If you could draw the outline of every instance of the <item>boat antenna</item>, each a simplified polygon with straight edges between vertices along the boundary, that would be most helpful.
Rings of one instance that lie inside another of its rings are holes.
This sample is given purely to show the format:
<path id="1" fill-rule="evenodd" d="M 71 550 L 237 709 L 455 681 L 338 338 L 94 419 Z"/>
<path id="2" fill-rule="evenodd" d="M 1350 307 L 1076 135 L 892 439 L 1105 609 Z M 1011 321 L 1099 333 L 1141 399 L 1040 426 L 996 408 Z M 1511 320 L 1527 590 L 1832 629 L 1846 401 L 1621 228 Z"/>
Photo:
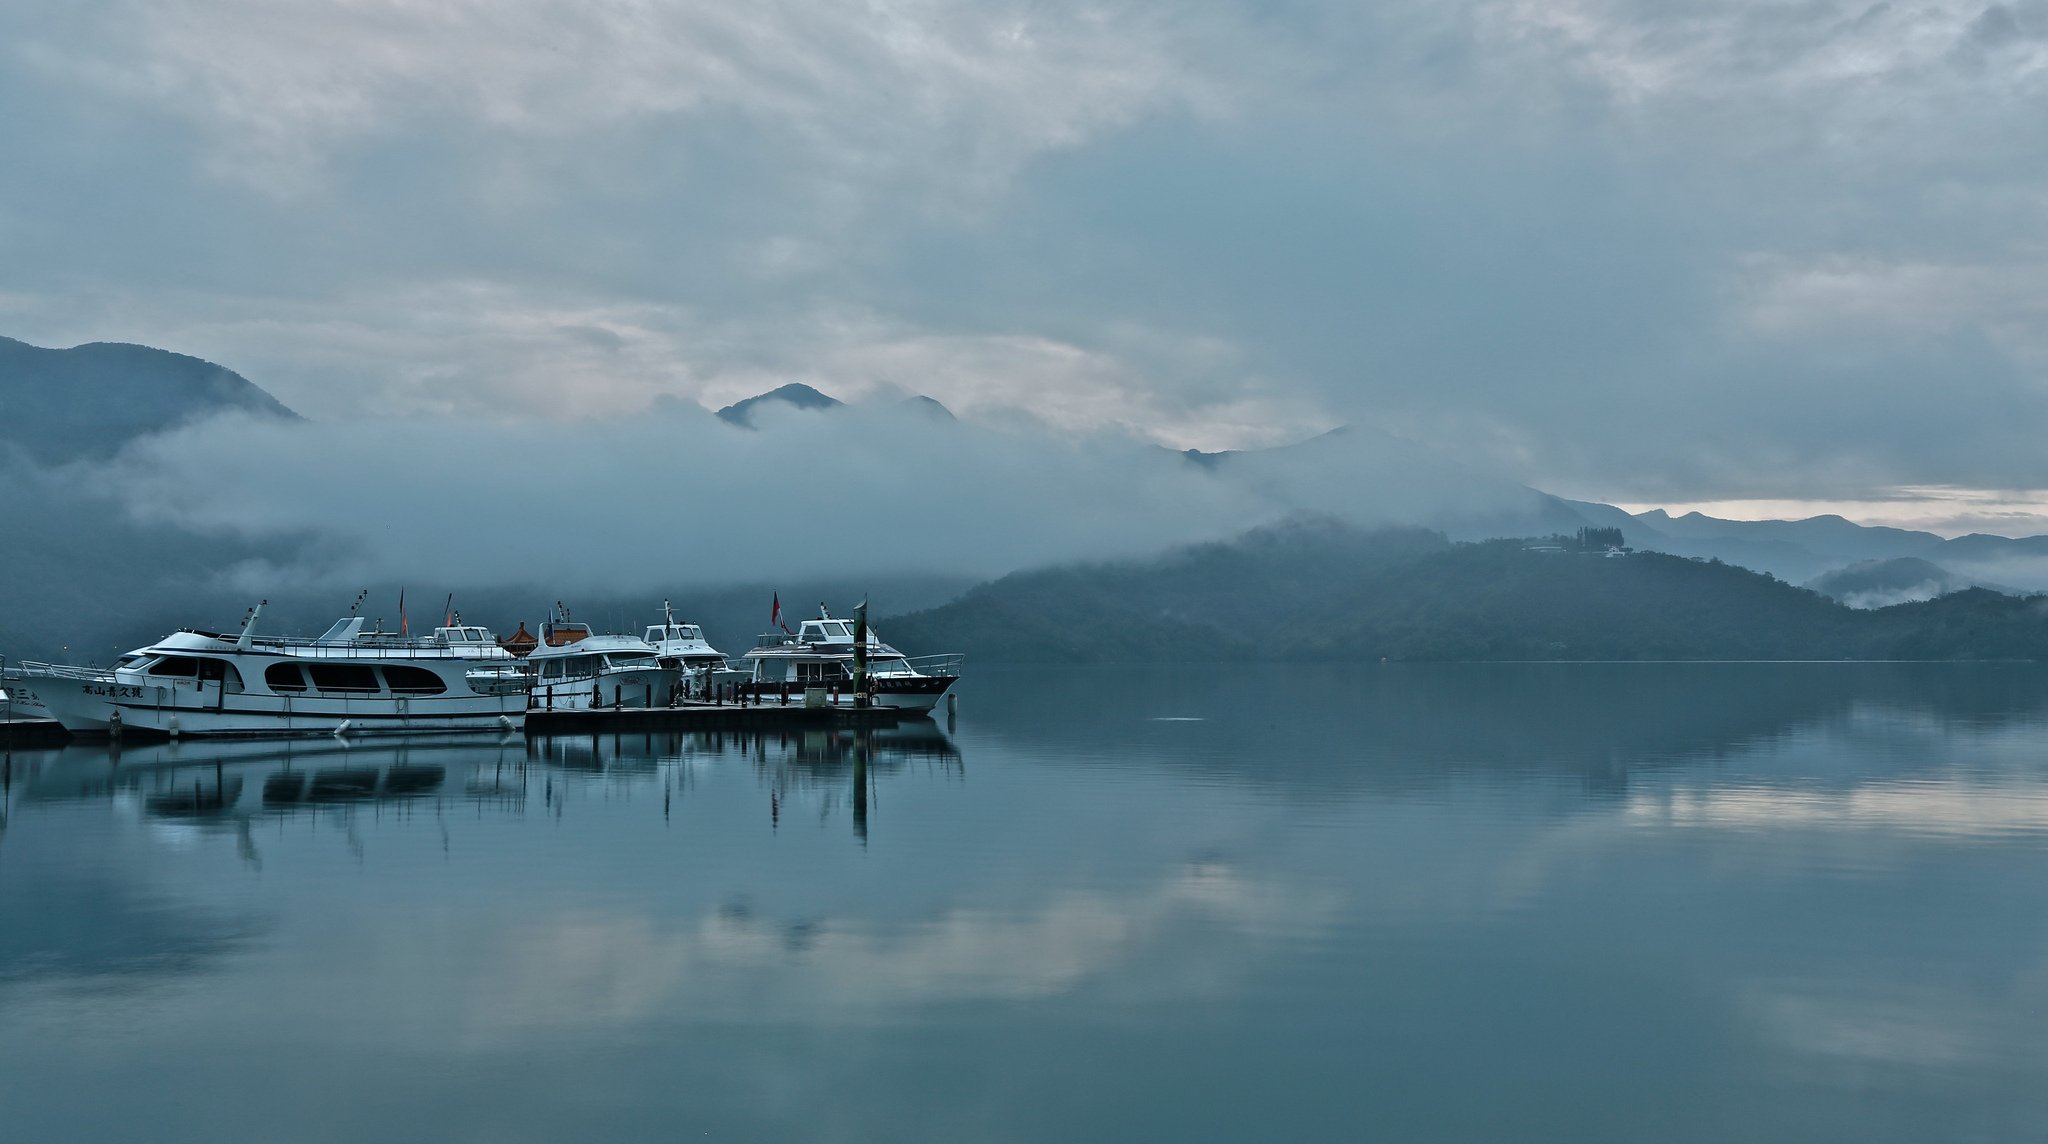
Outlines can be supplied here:
<path id="1" fill-rule="evenodd" d="M 353 616 L 357 615 L 368 594 L 369 589 L 365 588 L 359 592 L 350 608 L 350 615 Z"/>

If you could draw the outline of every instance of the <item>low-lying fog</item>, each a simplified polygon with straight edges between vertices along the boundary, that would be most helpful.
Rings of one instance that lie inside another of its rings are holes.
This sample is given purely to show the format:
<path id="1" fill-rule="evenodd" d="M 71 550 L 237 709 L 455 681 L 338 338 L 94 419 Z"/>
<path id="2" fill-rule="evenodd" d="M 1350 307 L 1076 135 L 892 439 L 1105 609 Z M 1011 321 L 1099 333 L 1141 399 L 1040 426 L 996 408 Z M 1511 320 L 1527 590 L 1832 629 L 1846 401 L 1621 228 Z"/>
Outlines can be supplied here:
<path id="1" fill-rule="evenodd" d="M 1360 523 L 1428 523 L 1529 513 L 1533 492 L 1367 430 L 1205 465 L 1131 436 L 1073 438 L 1025 423 L 995 426 L 954 421 L 923 406 L 881 402 L 822 411 L 760 406 L 748 430 L 695 407 L 666 407 L 635 418 L 564 423 L 425 420 L 310 423 L 226 415 L 139 440 L 109 462 L 13 472 L 11 516 L 20 538 L 0 650 L 54 654 L 69 644 L 101 652 L 159 634 L 161 626 L 232 624 L 246 604 L 268 597 L 281 623 L 324 624 L 367 584 L 380 590 L 371 612 L 397 622 L 387 586 L 407 586 L 412 616 L 437 615 L 449 590 L 474 619 L 497 624 L 536 619 L 557 598 L 628 626 L 650 620 L 662 597 L 758 596 L 780 588 L 791 607 L 811 608 L 811 589 L 874 590 L 882 614 L 936 603 L 976 580 L 1056 562 L 1137 556 L 1186 542 L 1225 537 L 1302 511 L 1332 514 Z M 484 601 L 511 614 L 478 615 Z M 642 601 L 627 617 L 620 601 Z"/>

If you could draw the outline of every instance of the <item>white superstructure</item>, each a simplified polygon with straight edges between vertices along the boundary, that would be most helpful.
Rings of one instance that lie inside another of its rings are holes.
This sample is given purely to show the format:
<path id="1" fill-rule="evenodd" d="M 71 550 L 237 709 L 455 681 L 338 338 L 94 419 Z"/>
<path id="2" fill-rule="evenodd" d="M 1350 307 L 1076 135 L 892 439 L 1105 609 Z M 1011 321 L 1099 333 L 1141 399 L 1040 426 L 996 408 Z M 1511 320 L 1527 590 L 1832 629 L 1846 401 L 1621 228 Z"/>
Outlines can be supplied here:
<path id="1" fill-rule="evenodd" d="M 654 648 L 663 665 L 691 672 L 721 668 L 726 665 L 726 656 L 707 642 L 699 625 L 677 621 L 669 602 L 663 601 L 664 622 L 647 626 L 643 639 Z"/>
<path id="2" fill-rule="evenodd" d="M 662 664 L 654 646 L 647 641 L 630 635 L 593 634 L 588 625 L 572 622 L 564 612 L 543 624 L 539 645 L 525 659 L 534 674 L 532 702 L 536 708 L 555 710 L 579 710 L 610 707 L 665 707 L 672 702 L 682 673 Z"/>
<path id="3" fill-rule="evenodd" d="M 188 736 L 515 730 L 524 724 L 525 686 L 501 686 L 505 669 L 516 665 L 483 628 L 446 627 L 425 638 L 368 630 L 362 617 L 344 617 L 315 640 L 255 636 L 259 604 L 236 635 L 185 629 L 131 652 L 107 669 L 24 662 L 21 672 L 54 717 L 75 733 L 135 732 L 176 737 Z"/>

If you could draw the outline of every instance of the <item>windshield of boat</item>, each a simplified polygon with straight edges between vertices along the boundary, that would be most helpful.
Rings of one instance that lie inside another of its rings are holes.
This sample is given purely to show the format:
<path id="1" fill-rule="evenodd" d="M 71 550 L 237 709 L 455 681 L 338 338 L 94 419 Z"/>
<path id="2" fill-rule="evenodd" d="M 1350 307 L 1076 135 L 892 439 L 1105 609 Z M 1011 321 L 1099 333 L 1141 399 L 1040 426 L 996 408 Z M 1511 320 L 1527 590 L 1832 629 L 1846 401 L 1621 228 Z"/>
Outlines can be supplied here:
<path id="1" fill-rule="evenodd" d="M 688 641 L 701 640 L 702 636 L 699 628 L 694 625 L 656 625 L 648 628 L 645 638 L 647 642 L 654 643 L 669 641 Z"/>
<path id="2" fill-rule="evenodd" d="M 651 651 L 625 651 L 608 653 L 605 657 L 607 666 L 615 667 L 626 666 L 640 666 L 653 663 L 656 659 L 655 653 Z"/>

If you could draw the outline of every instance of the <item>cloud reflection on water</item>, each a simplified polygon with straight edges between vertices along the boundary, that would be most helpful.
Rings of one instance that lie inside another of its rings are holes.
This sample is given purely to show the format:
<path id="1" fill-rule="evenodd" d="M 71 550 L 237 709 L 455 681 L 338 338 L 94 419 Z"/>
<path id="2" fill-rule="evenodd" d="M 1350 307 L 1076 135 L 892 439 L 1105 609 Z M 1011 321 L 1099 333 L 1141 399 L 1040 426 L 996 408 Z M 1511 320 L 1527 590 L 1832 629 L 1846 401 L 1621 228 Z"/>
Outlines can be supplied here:
<path id="1" fill-rule="evenodd" d="M 566 909 L 510 921 L 505 930 L 473 937 L 485 945 L 463 1020 L 472 1037 L 483 1040 L 515 1038 L 543 1029 L 612 1027 L 680 1020 L 870 1021 L 903 1015 L 905 1009 L 961 1001 L 1029 1001 L 1071 991 L 1134 962 L 1145 962 L 1157 976 L 1186 985 L 1208 978 L 1213 964 L 1191 977 L 1176 973 L 1192 960 L 1211 962 L 1216 949 L 1177 940 L 1199 928 L 1207 944 L 1279 932 L 1299 935 L 1327 929 L 1345 909 L 1341 894 L 1254 878 L 1220 863 L 1190 863 L 1155 885 L 1116 892 L 1071 887 L 1022 910 L 1001 911 L 962 905 L 927 920 L 897 926 L 855 916 L 773 921 L 744 910 L 713 910 L 672 929 L 652 913 Z M 1238 959 L 1230 978 L 1250 969 Z"/>

